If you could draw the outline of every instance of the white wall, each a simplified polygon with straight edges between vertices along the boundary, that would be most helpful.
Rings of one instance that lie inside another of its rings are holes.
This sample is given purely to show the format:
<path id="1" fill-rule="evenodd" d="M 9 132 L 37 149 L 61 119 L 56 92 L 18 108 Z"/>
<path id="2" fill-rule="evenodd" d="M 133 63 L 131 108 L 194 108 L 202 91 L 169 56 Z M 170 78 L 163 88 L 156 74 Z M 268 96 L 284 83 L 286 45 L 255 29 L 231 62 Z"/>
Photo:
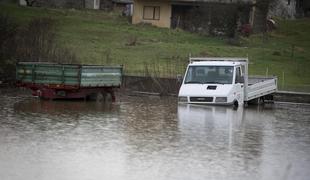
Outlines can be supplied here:
<path id="1" fill-rule="evenodd" d="M 271 9 L 269 11 L 269 16 L 277 16 L 289 19 L 295 18 L 296 12 L 296 0 L 290 0 L 290 4 L 288 4 L 288 0 L 278 0 L 276 5 Z"/>
<path id="2" fill-rule="evenodd" d="M 19 4 L 24 6 L 28 5 L 27 4 L 25 0 L 19 0 Z"/>
<path id="3" fill-rule="evenodd" d="M 99 9 L 100 7 L 100 0 L 94 0 L 94 9 Z"/>

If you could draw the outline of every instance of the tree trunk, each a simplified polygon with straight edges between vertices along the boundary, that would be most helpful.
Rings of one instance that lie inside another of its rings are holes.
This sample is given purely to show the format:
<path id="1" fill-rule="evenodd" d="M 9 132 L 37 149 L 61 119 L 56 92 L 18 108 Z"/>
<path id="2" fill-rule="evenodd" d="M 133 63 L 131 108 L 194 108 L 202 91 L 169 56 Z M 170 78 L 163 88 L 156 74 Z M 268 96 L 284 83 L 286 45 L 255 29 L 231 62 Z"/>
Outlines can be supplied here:
<path id="1" fill-rule="evenodd" d="M 35 0 L 25 0 L 28 7 L 29 6 L 33 6 L 33 4 L 37 1 Z"/>

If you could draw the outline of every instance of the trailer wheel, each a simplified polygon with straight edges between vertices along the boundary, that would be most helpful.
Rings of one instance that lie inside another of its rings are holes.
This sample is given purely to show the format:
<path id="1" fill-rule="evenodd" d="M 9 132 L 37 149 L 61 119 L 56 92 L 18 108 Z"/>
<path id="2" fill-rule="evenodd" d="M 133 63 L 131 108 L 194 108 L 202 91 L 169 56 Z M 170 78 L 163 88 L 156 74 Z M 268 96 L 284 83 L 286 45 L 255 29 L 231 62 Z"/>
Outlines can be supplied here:
<path id="1" fill-rule="evenodd" d="M 86 98 L 87 100 L 96 101 L 102 101 L 104 99 L 104 95 L 102 93 L 98 92 L 99 93 L 92 93 L 86 96 L 88 97 Z"/>
<path id="2" fill-rule="evenodd" d="M 106 94 L 103 92 L 100 92 L 96 93 L 96 99 L 94 100 L 99 101 L 102 102 L 100 101 L 105 101 L 106 99 Z"/>
<path id="3" fill-rule="evenodd" d="M 109 89 L 105 91 L 106 95 L 106 101 L 109 102 L 115 102 L 116 100 L 115 94 L 113 90 L 114 89 Z"/>
<path id="4" fill-rule="evenodd" d="M 110 102 L 108 103 L 112 102 L 115 102 L 115 95 L 113 91 L 106 91 L 105 94 L 106 94 L 105 97 L 105 102 Z"/>

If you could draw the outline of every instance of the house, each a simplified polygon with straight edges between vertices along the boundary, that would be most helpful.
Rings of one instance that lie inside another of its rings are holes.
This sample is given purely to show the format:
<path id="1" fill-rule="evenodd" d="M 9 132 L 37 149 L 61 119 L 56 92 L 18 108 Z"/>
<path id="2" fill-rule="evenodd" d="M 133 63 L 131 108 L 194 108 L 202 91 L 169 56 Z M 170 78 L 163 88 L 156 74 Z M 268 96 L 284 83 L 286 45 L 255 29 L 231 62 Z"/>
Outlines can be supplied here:
<path id="1" fill-rule="evenodd" d="M 206 31 L 210 33 L 221 31 L 228 26 L 235 26 L 238 24 L 251 24 L 255 31 L 259 32 L 265 30 L 266 23 L 267 11 L 262 8 L 260 9 L 256 7 L 256 0 L 155 0 L 134 0 L 134 10 L 132 18 L 132 24 L 148 23 L 158 27 L 171 28 L 177 28 L 177 27 L 193 31 Z M 233 27 L 230 29 L 237 29 Z"/>

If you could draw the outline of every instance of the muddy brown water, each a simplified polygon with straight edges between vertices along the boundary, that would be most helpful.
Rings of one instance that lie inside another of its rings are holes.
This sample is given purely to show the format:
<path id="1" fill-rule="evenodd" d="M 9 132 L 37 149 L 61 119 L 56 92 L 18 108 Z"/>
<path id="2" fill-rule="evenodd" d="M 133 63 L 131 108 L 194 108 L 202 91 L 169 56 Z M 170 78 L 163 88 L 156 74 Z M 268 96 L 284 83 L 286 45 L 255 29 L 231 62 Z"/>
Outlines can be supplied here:
<path id="1" fill-rule="evenodd" d="M 25 94 L 13 91 L 1 91 L 0 99 L 0 180 L 40 179 L 47 180 L 97 180 L 102 179 L 125 180 L 185 180 L 226 179 L 280 179 L 309 179 L 310 175 L 310 106 L 303 104 L 294 104 L 276 103 L 275 105 L 257 106 L 235 110 L 229 107 L 198 106 L 192 105 L 178 105 L 175 98 L 141 97 L 120 96 L 115 104 L 108 104 L 97 102 L 71 101 L 43 101 Z"/>

